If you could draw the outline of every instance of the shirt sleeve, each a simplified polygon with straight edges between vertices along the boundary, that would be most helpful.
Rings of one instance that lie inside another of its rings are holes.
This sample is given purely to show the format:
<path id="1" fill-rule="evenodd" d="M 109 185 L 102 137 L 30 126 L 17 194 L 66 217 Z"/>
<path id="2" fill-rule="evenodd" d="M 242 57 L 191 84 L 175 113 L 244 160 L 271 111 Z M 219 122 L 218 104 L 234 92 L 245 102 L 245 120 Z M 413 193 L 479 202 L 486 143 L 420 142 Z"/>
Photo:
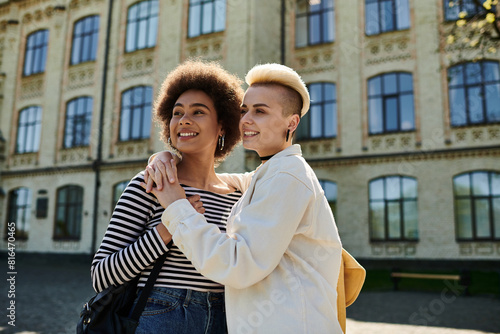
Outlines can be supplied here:
<path id="1" fill-rule="evenodd" d="M 223 173 L 217 174 L 220 178 L 220 179 L 228 184 L 228 185 L 233 187 L 241 191 L 241 192 L 245 192 L 248 188 L 250 184 L 255 171 L 251 171 L 253 172 L 241 173 Z"/>
<path id="2" fill-rule="evenodd" d="M 92 283 L 95 291 L 100 292 L 112 284 L 119 285 L 134 278 L 146 268 L 154 263 L 158 257 L 165 253 L 168 249 L 155 227 L 147 230 L 148 224 L 155 213 L 158 203 L 155 197 L 151 194 L 146 193 L 140 184 L 144 180 L 141 174 L 130 181 L 120 198 L 115 208 L 106 232 L 99 248 L 94 257 L 91 268 Z"/>
<path id="3" fill-rule="evenodd" d="M 162 221 L 172 234 L 174 242 L 192 262 L 195 267 L 205 276 L 222 284 L 237 288 L 245 288 L 262 280 L 276 268 L 294 236 L 312 197 L 312 190 L 294 176 L 282 172 L 261 183 L 255 190 L 251 202 L 235 217 L 230 234 L 221 233 L 219 229 L 212 224 L 207 224 L 203 216 L 197 213 L 185 199 L 176 201 L 165 210 L 162 216 Z"/>

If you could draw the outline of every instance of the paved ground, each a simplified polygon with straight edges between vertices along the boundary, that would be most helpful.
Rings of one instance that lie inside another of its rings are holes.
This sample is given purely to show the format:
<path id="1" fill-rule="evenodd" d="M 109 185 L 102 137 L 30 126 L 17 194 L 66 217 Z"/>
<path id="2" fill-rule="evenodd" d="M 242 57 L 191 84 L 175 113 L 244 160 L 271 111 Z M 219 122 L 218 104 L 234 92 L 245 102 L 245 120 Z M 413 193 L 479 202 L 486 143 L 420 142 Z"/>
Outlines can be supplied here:
<path id="1" fill-rule="evenodd" d="M 349 334 L 397 334 L 401 333 L 416 334 L 455 334 L 500 333 L 500 298 L 488 296 L 464 297 L 460 289 L 452 285 L 438 293 L 394 292 L 362 292 L 355 304 L 348 308 L 348 317 L 347 330 Z M 30 260 L 22 261 L 18 253 L 15 289 L 15 298 L 8 298 L 9 283 L 2 286 L 0 297 L 0 308 L 2 315 L 0 319 L 0 333 L 45 334 L 75 333 L 75 326 L 82 303 L 93 295 L 89 275 L 89 264 L 80 262 L 59 261 L 49 264 L 43 257 L 37 261 Z M 16 311 L 15 328 L 7 324 L 8 307 L 11 300 L 15 300 Z M 0 258 L 6 264 L 1 266 L 7 268 L 6 258 Z"/>

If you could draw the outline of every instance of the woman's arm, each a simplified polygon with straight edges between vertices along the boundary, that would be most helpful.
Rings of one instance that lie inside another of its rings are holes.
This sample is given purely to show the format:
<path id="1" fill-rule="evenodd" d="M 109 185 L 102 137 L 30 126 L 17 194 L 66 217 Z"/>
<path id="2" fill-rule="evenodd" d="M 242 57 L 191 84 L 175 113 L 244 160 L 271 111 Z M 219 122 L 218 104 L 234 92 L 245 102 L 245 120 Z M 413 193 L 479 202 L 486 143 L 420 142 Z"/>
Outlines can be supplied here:
<path id="1" fill-rule="evenodd" d="M 261 184 L 255 189 L 251 200 L 234 219 L 231 230 L 225 235 L 215 226 L 207 223 L 203 216 L 197 213 L 186 200 L 177 200 L 165 210 L 162 216 L 162 221 L 172 234 L 175 243 L 199 271 L 205 276 L 213 280 L 235 288 L 244 288 L 259 282 L 272 272 L 279 263 L 297 230 L 298 226 L 308 207 L 312 194 L 312 190 L 294 176 L 281 172 Z"/>
<path id="2" fill-rule="evenodd" d="M 154 196 L 145 192 L 140 184 L 143 180 L 143 176 L 139 174 L 130 181 L 130 182 L 121 196 L 115 208 L 106 232 L 99 249 L 94 256 L 91 268 L 91 275 L 94 289 L 98 292 L 113 284 L 118 285 L 135 277 L 154 262 L 157 258 L 168 250 L 167 244 L 170 238 L 168 232 L 159 228 L 146 229 L 151 220 L 160 218 L 160 212 L 157 212 L 159 205 Z"/>

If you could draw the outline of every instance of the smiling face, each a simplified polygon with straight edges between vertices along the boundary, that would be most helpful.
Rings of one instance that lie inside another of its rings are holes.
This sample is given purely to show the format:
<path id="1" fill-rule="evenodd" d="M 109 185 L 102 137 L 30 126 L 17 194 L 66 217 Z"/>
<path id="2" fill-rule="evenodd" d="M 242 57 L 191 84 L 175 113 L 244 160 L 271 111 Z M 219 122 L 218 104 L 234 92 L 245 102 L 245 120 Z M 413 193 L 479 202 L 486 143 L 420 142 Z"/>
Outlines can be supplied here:
<path id="1" fill-rule="evenodd" d="M 261 157 L 274 154 L 282 150 L 291 145 L 291 139 L 287 142 L 285 139 L 287 130 L 290 129 L 290 135 L 297 127 L 299 120 L 299 115 L 284 116 L 283 109 L 283 105 L 280 101 L 280 97 L 283 93 L 283 88 L 275 85 L 270 85 L 260 86 L 258 85 L 249 87 L 246 92 L 243 100 L 242 109 L 242 117 L 240 121 L 240 130 L 243 136 L 243 144 L 246 149 L 255 150 Z"/>
<path id="2" fill-rule="evenodd" d="M 219 136 L 222 135 L 222 128 L 218 121 L 217 113 L 212 100 L 206 93 L 200 90 L 188 90 L 179 96 L 174 106 L 170 123 L 170 136 L 172 144 L 175 147 L 181 152 L 185 154 L 204 152 L 205 154 L 209 153 L 213 157 L 217 144 Z"/>

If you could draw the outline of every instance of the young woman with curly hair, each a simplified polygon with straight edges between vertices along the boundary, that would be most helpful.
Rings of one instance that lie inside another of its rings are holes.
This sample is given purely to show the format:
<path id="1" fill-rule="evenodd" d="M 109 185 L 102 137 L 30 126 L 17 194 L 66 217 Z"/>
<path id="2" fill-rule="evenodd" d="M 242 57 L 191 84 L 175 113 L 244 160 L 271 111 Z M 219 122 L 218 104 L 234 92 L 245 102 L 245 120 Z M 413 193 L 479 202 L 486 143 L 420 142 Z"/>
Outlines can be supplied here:
<path id="1" fill-rule="evenodd" d="M 157 259 L 166 252 L 167 257 L 140 319 L 136 333 L 226 333 L 226 319 L 224 311 L 224 286 L 202 276 L 172 241 L 171 236 L 161 222 L 163 208 L 155 196 L 143 190 L 144 171 L 136 175 L 130 182 L 119 199 L 100 247 L 94 257 L 91 270 L 94 289 L 98 292 L 112 284 L 119 285 L 140 275 L 138 290 L 139 295 Z M 178 150 L 183 159 L 178 166 L 178 176 L 186 196 L 203 201 L 206 220 L 221 230 L 225 230 L 227 218 L 232 207 L 241 196 L 241 192 L 220 179 L 216 174 L 214 168 L 215 163 L 222 161 L 232 150 L 240 139 L 238 124 L 240 117 L 240 107 L 243 94 L 240 80 L 216 64 L 197 61 L 189 61 L 180 65 L 169 74 L 163 83 L 159 96 L 155 104 L 156 119 L 162 127 L 162 139 Z"/>

